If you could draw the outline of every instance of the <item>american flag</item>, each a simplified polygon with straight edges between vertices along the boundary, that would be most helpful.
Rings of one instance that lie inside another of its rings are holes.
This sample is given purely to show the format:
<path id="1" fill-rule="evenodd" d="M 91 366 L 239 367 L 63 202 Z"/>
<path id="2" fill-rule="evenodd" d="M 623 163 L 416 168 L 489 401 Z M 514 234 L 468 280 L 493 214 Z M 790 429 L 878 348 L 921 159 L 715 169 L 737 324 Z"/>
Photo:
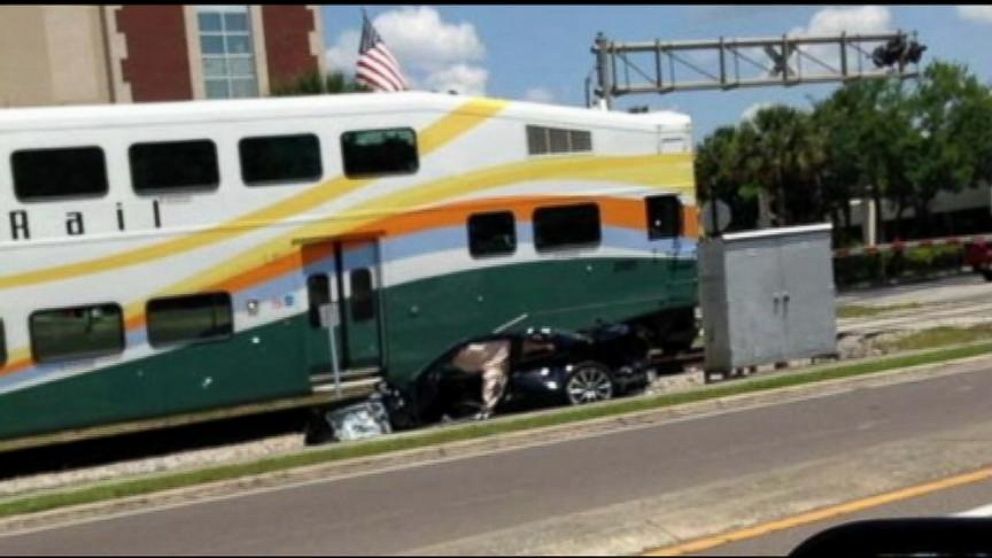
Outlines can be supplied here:
<path id="1" fill-rule="evenodd" d="M 367 16 L 363 10 L 363 28 L 359 51 L 356 80 L 360 84 L 365 85 L 376 91 L 384 91 L 389 92 L 405 90 L 409 88 L 398 63 L 374 28 Z"/>

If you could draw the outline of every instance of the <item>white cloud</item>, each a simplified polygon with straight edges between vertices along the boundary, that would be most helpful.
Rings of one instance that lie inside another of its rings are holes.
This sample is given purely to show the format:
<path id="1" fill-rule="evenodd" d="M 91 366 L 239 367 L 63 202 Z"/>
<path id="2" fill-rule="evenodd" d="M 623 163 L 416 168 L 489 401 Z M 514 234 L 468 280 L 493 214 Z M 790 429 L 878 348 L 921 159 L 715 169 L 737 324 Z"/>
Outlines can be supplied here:
<path id="1" fill-rule="evenodd" d="M 335 71 L 342 71 L 347 74 L 355 71 L 356 64 L 358 56 L 358 49 L 360 41 L 360 32 L 355 30 L 348 30 L 339 35 L 333 46 L 330 47 L 326 52 L 327 63 L 330 70 Z"/>
<path id="2" fill-rule="evenodd" d="M 430 89 L 442 92 L 454 91 L 459 94 L 470 95 L 484 95 L 486 83 L 488 79 L 488 71 L 480 67 L 459 63 L 430 73 L 424 80 L 424 84 Z"/>
<path id="3" fill-rule="evenodd" d="M 408 6 L 381 13 L 373 18 L 373 25 L 396 58 L 412 87 L 447 91 L 453 89 L 462 94 L 484 95 L 489 72 L 478 64 L 485 56 L 486 50 L 473 24 L 464 22 L 458 23 L 444 22 L 435 7 L 413 7 Z M 327 52 L 328 65 L 333 70 L 342 71 L 349 75 L 354 72 L 360 35 L 360 30 L 350 29 L 340 34 Z"/>
<path id="4" fill-rule="evenodd" d="M 741 120 L 746 121 L 753 119 L 756 114 L 762 109 L 770 107 L 774 105 L 774 103 L 768 102 L 758 102 L 751 105 L 744 110 L 741 115 Z"/>
<path id="5" fill-rule="evenodd" d="M 554 99 L 554 93 L 549 89 L 542 87 L 534 87 L 527 90 L 524 95 L 524 100 L 540 103 L 551 103 Z"/>
<path id="6" fill-rule="evenodd" d="M 964 19 L 975 22 L 992 24 L 992 6 L 988 5 L 968 5 L 966 6 L 957 6 L 957 11 L 959 16 Z"/>
<path id="7" fill-rule="evenodd" d="M 867 5 L 855 7 L 825 8 L 818 11 L 811 18 L 807 26 L 794 28 L 787 34 L 791 36 L 800 35 L 837 35 L 843 32 L 850 34 L 884 33 L 892 31 L 892 16 L 888 7 Z M 839 49 L 835 46 L 816 45 L 803 48 L 804 52 L 839 70 Z M 802 64 L 803 72 L 822 73 L 827 69 L 803 56 Z M 795 69 L 797 54 L 790 59 L 790 65 Z"/>
<path id="8" fill-rule="evenodd" d="M 437 68 L 459 63 L 481 60 L 485 54 L 485 49 L 472 24 L 466 23 L 454 24 L 441 21 L 439 12 L 433 7 L 404 7 L 397 10 L 385 12 L 376 17 L 373 24 L 390 47 L 398 56 L 402 53 L 403 61 L 422 67 Z"/>
<path id="9" fill-rule="evenodd" d="M 872 6 L 832 8 L 825 8 L 814 14 L 805 30 L 805 34 L 811 35 L 830 34 L 837 34 L 841 32 L 858 33 L 881 32 L 891 30 L 892 18 L 889 9 L 883 6 Z"/>

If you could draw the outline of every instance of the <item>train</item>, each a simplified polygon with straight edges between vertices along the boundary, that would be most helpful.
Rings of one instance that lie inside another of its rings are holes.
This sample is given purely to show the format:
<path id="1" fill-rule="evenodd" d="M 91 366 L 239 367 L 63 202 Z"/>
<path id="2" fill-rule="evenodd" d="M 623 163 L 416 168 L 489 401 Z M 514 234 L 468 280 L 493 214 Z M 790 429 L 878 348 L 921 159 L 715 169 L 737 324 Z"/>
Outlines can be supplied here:
<path id="1" fill-rule="evenodd" d="M 422 91 L 115 105 L 18 108 L 0 110 L 0 419 L 0 441 L 228 408 L 319 393 L 342 394 L 341 388 L 385 379 L 400 386 L 455 340 L 493 331 L 533 327 L 580 329 L 603 323 L 633 324 L 663 351 L 678 351 L 693 342 L 697 299 L 696 244 L 700 233 L 695 193 L 691 118 L 671 111 L 634 114 Z"/>

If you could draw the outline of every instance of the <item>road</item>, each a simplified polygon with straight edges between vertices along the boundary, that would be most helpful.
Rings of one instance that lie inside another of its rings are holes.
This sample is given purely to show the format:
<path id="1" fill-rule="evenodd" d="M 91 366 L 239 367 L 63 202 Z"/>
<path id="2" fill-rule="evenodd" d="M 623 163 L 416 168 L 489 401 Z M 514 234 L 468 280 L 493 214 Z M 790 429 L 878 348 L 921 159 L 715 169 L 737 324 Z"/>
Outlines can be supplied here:
<path id="1" fill-rule="evenodd" d="M 543 520 L 636 501 L 720 481 L 729 481 L 790 466 L 848 455 L 891 442 L 940 435 L 952 440 L 966 436 L 963 429 L 986 423 L 992 433 L 992 414 L 983 413 L 992 397 L 992 359 L 971 372 L 857 390 L 802 400 L 686 418 L 621 432 L 383 472 L 287 487 L 92 521 L 0 538 L 0 555 L 77 554 L 384 554 L 412 552 L 451 541 L 524 526 Z M 938 509 L 942 512 L 992 502 L 986 484 L 982 490 Z M 912 463 L 889 462 L 885 473 L 897 476 Z"/>
<path id="2" fill-rule="evenodd" d="M 809 537 L 833 526 L 853 521 L 873 519 L 922 517 L 948 517 L 953 516 L 992 517 L 992 480 L 942 491 L 892 504 L 876 507 L 835 520 L 821 521 L 770 533 L 766 535 L 734 543 L 711 547 L 695 555 L 706 556 L 741 556 L 786 555 Z"/>

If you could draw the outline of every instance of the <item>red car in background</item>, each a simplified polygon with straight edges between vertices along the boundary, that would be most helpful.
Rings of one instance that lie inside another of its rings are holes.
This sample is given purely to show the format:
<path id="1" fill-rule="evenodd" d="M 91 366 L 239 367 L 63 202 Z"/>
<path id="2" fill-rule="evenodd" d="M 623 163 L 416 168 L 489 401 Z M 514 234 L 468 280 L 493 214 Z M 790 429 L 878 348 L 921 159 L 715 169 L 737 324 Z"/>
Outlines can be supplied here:
<path id="1" fill-rule="evenodd" d="M 992 246 L 984 240 L 979 240 L 967 245 L 965 255 L 965 262 L 976 272 L 982 275 L 988 281 L 992 281 Z"/>

